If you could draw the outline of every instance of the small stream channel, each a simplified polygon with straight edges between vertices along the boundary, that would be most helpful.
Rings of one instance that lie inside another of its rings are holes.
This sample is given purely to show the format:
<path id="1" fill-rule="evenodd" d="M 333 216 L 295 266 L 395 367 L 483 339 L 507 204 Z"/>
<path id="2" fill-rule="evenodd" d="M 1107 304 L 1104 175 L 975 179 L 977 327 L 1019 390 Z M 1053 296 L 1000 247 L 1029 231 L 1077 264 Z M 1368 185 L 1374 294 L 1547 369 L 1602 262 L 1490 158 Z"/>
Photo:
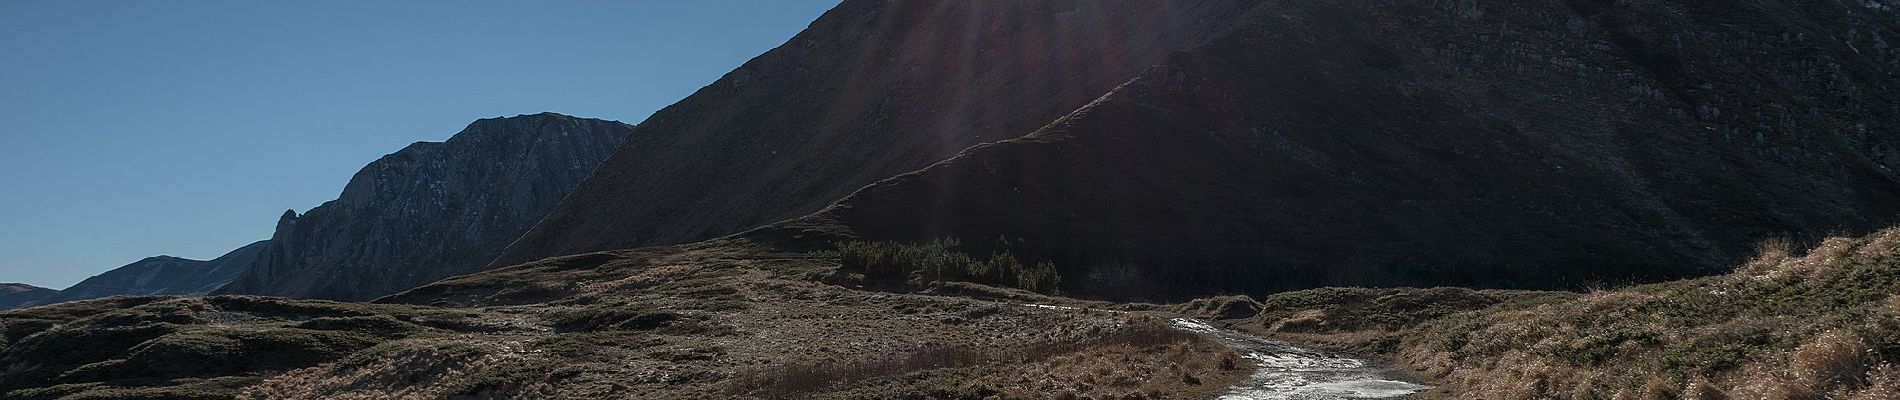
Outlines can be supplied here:
<path id="1" fill-rule="evenodd" d="M 1256 364 L 1256 371 L 1244 381 L 1231 388 L 1218 399 L 1225 400 L 1381 399 L 1403 398 L 1430 387 L 1401 380 L 1391 371 L 1372 365 L 1367 361 L 1330 353 L 1295 347 L 1284 343 L 1226 329 L 1218 328 L 1193 319 L 1177 318 L 1170 322 L 1179 329 L 1204 334 L 1222 343 Z"/>

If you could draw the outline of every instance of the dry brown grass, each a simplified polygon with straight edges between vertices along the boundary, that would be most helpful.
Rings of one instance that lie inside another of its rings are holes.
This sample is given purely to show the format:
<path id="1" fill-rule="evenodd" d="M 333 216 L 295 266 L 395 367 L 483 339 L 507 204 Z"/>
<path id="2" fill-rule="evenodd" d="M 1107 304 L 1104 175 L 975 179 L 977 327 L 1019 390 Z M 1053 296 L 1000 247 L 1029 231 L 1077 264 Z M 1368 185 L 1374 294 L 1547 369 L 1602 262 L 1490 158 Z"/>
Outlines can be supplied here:
<path id="1" fill-rule="evenodd" d="M 1753 276 L 1765 276 L 1779 269 L 1785 263 L 1796 258 L 1792 241 L 1777 238 L 1764 241 L 1757 245 L 1755 257 L 1736 269 L 1738 273 Z"/>
<path id="2" fill-rule="evenodd" d="M 1302 310 L 1291 317 L 1274 322 L 1267 329 L 1277 332 L 1300 332 L 1316 330 L 1322 328 L 1327 325 L 1325 312 L 1321 310 Z"/>
<path id="3" fill-rule="evenodd" d="M 1785 364 L 1778 363 L 1781 359 L 1751 366 L 1744 374 L 1734 380 L 1737 385 L 1729 392 L 1736 398 L 1779 400 L 1811 399 L 1824 397 L 1835 398 L 1865 397 L 1887 389 L 1874 385 L 1875 381 L 1888 378 L 1879 374 L 1871 374 L 1884 367 L 1877 366 L 1879 357 L 1859 335 L 1842 331 L 1829 331 L 1802 345 L 1785 358 Z"/>
<path id="4" fill-rule="evenodd" d="M 1762 279 L 1818 279 L 1827 274 L 1836 272 L 1845 257 L 1857 255 L 1879 246 L 1875 243 L 1866 243 L 1852 238 L 1840 237 L 1829 237 L 1803 254 L 1796 255 L 1791 242 L 1784 239 L 1766 241 L 1758 247 L 1758 255 L 1739 268 L 1735 273 Z"/>
<path id="5" fill-rule="evenodd" d="M 961 346 L 931 346 L 894 357 L 850 363 L 798 364 L 773 367 L 743 375 L 736 379 L 734 388 L 737 393 L 755 393 L 766 397 L 786 398 L 863 380 L 900 375 L 913 372 L 935 369 L 967 366 L 994 361 L 997 357 L 988 352 Z"/>
<path id="6" fill-rule="evenodd" d="M 1900 400 L 1900 367 L 1887 363 L 1878 366 L 1868 373 L 1867 385 L 1848 399 L 1852 400 Z"/>
<path id="7" fill-rule="evenodd" d="M 1813 341 L 1801 346 L 1791 356 L 1793 374 L 1806 383 L 1818 388 L 1833 384 L 1865 381 L 1865 374 L 1876 356 L 1863 339 L 1855 334 L 1836 330 L 1824 333 Z"/>
<path id="8" fill-rule="evenodd" d="M 1891 229 L 1859 238 L 1829 238 L 1800 253 L 1785 241 L 1764 242 L 1761 254 L 1729 275 L 1617 289 L 1594 290 L 1569 300 L 1499 306 L 1430 320 L 1396 333 L 1396 357 L 1444 384 L 1440 391 L 1459 398 L 1622 399 L 1678 398 L 1693 399 L 1894 399 L 1900 376 L 1893 366 L 1900 356 L 1900 296 L 1900 229 Z"/>
<path id="9" fill-rule="evenodd" d="M 1730 399 L 1727 393 L 1703 377 L 1697 377 L 1690 380 L 1684 388 L 1682 392 L 1682 400 L 1726 400 Z"/>
<path id="10" fill-rule="evenodd" d="M 438 399 L 461 395 L 470 395 L 461 384 L 476 375 L 497 367 L 521 362 L 525 356 L 517 343 L 512 346 L 504 343 L 481 342 L 452 351 L 439 348 L 431 342 L 419 341 L 412 343 L 394 343 L 367 352 L 350 361 L 292 371 L 268 379 L 246 390 L 239 397 L 249 399 Z M 482 398 L 536 398 L 548 389 L 548 382 L 519 382 L 519 387 L 504 393 L 491 390 Z"/>
<path id="11" fill-rule="evenodd" d="M 935 392 L 944 397 L 1045 398 L 1063 393 L 1079 396 L 1133 395 L 1151 398 L 1178 396 L 1186 390 L 1219 384 L 1241 373 L 1245 363 L 1224 347 L 1193 334 L 1178 330 L 1155 318 L 1137 318 L 1121 328 L 1091 340 L 1033 343 L 1005 348 L 980 349 L 963 346 L 929 346 L 895 357 L 845 363 L 799 364 L 774 366 L 742 374 L 733 380 L 732 393 L 773 398 L 805 398 L 829 392 L 862 394 L 865 389 L 852 387 L 900 376 L 958 376 L 933 384 L 906 383 L 898 390 Z"/>
<path id="12" fill-rule="evenodd" d="M 689 265 L 664 265 L 650 267 L 624 278 L 606 282 L 583 285 L 584 291 L 589 292 L 598 292 L 614 290 L 629 290 L 650 287 L 693 275 L 699 269 Z"/>

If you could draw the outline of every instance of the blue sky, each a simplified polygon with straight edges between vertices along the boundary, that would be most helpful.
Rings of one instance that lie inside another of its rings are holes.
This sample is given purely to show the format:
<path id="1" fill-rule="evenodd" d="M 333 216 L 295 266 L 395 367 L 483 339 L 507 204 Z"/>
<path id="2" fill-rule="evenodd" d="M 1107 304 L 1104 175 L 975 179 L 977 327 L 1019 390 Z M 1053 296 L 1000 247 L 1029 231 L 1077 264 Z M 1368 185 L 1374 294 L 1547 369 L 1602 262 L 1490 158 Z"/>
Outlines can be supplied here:
<path id="1" fill-rule="evenodd" d="M 0 281 L 62 288 L 94 274 L 159 253 L 204 260 L 268 235 L 284 209 L 306 210 L 336 196 L 353 173 L 364 164 L 415 141 L 443 141 L 475 119 L 550 111 L 633 123 L 687 95 L 750 58 L 789 39 L 838 0 L 528 1 L 124 1 L 0 0 Z"/>

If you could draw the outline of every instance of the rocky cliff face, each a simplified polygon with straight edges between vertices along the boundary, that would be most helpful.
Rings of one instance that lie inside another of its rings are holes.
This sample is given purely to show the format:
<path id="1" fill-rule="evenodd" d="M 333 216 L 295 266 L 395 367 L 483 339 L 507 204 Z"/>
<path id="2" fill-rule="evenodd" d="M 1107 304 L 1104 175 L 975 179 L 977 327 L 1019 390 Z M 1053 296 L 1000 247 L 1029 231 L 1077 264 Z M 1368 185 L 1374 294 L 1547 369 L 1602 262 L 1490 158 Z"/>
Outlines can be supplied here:
<path id="1" fill-rule="evenodd" d="M 367 165 L 352 178 L 339 198 L 300 215 L 289 211 L 280 219 L 275 234 L 251 268 L 217 293 L 356 300 L 368 300 L 450 276 L 478 271 L 539 219 L 621 144 L 633 127 L 619 122 L 545 114 L 478 120 L 445 142 L 419 142 Z"/>
<path id="2" fill-rule="evenodd" d="M 1900 13 L 1881 2 L 1785 3 L 1535 1 L 1527 2 L 1268 2 L 1257 2 L 1236 24 L 1202 46 L 1174 55 L 1093 102 L 1024 137 L 972 148 L 950 160 L 872 185 L 818 215 L 759 233 L 831 233 L 902 242 L 941 237 L 1008 238 L 1018 253 L 1054 260 L 1065 269 L 1064 285 L 1084 293 L 1141 297 L 1229 291 L 1262 292 L 1320 285 L 1436 285 L 1566 287 L 1711 273 L 1746 255 L 1763 239 L 1863 232 L 1900 221 L 1900 112 L 1900 52 L 1886 40 L 1900 36 Z"/>
<path id="3" fill-rule="evenodd" d="M 56 293 L 56 290 L 19 283 L 0 283 L 0 310 L 26 306 L 34 303 Z"/>
<path id="4" fill-rule="evenodd" d="M 208 293 L 230 282 L 251 265 L 268 242 L 260 241 L 239 248 L 212 260 L 204 261 L 168 256 L 149 257 L 86 279 L 36 303 L 47 304 L 120 295 L 199 295 Z"/>
<path id="5" fill-rule="evenodd" d="M 1076 0 L 1009 2 L 851 0 L 839 5 L 785 44 L 750 61 L 691 96 L 654 114 L 636 129 L 642 145 L 625 147 L 534 230 L 517 242 L 497 263 L 506 264 L 589 251 L 688 242 L 726 234 L 810 213 L 870 182 L 929 165 L 973 144 L 1020 136 L 1086 103 L 1175 51 L 1189 48 L 1225 26 L 1245 1 L 1135 2 Z"/>

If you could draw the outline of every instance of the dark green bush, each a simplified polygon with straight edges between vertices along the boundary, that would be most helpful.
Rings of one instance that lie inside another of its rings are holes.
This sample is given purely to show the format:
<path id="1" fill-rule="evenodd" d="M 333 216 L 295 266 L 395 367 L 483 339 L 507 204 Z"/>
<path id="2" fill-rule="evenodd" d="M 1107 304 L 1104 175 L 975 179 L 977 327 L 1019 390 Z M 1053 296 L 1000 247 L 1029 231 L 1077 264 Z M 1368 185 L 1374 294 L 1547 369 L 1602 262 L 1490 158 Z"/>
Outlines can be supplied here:
<path id="1" fill-rule="evenodd" d="M 901 279 L 910 284 L 921 286 L 931 282 L 960 281 L 1019 288 L 1041 293 L 1059 293 L 1060 277 L 1054 264 L 1045 261 L 1026 267 L 1019 258 L 1007 250 L 999 251 L 982 260 L 957 250 L 960 243 L 952 238 L 921 244 L 908 244 L 855 241 L 839 243 L 836 250 L 828 251 L 824 255 L 837 258 L 841 265 L 840 272 L 862 274 L 866 279 L 884 281 Z"/>

